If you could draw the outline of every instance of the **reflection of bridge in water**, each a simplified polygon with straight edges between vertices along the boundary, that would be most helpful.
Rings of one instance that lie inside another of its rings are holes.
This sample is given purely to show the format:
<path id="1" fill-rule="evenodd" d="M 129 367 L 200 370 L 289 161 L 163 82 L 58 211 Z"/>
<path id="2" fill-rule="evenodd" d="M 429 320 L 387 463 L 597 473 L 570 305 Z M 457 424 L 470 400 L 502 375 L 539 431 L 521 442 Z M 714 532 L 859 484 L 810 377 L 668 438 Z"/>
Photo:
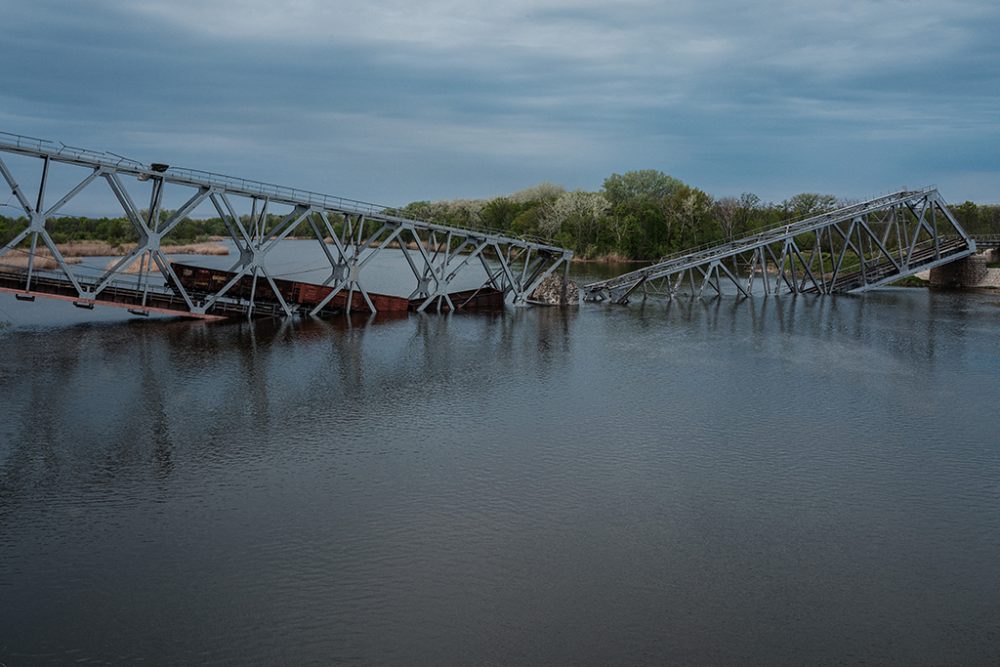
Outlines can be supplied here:
<path id="1" fill-rule="evenodd" d="M 0 158 L 0 174 L 23 213 L 24 227 L 0 249 L 0 258 L 12 252 L 26 258 L 24 270 L 0 270 L 0 291 L 12 292 L 25 301 L 37 296 L 68 300 L 79 306 L 109 305 L 127 308 L 136 315 L 156 312 L 202 318 L 259 314 L 289 316 L 298 313 L 316 315 L 339 311 L 375 313 L 380 310 L 454 310 L 482 303 L 524 304 L 543 280 L 558 269 L 567 270 L 573 252 L 540 241 L 404 218 L 384 207 L 342 198 L 155 163 L 147 165 L 109 153 L 100 153 L 0 132 L 0 151 L 30 170 L 40 170 L 37 190 L 27 193 L 20 182 L 28 182 Z M 94 276 L 86 276 L 66 260 L 53 240 L 45 224 L 99 179 L 107 183 L 102 193 L 133 227 L 136 246 Z M 180 275 L 163 250 L 180 224 L 193 217 L 219 216 L 240 256 L 230 268 L 196 284 Z M 303 234 L 318 241 L 329 275 L 319 286 L 282 280 L 268 268 L 267 257 L 285 238 Z M 391 248 L 403 270 L 413 272 L 412 290 L 406 295 L 375 294 L 368 286 L 374 257 Z M 74 186 L 52 206 L 46 206 L 47 188 L 55 172 L 61 170 Z M 173 211 L 166 203 L 169 197 L 180 197 Z M 42 257 L 55 268 L 39 270 Z M 135 201 L 148 201 L 148 208 L 140 210 Z"/>
<path id="2" fill-rule="evenodd" d="M 743 297 L 754 294 L 803 293 L 827 294 L 865 291 L 973 255 L 977 245 L 956 221 L 936 189 L 930 188 L 916 191 L 902 191 L 773 228 L 739 240 L 681 252 L 642 269 L 584 287 L 585 299 L 626 304 L 635 294 L 664 296 L 722 294 L 724 289 Z"/>

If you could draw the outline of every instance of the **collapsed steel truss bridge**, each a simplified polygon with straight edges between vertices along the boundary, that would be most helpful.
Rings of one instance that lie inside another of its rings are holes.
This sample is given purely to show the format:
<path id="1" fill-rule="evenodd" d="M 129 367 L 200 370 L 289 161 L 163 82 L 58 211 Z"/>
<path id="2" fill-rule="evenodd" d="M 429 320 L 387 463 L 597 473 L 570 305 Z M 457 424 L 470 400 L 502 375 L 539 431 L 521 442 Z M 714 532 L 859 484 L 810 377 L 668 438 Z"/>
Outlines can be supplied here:
<path id="1" fill-rule="evenodd" d="M 110 153 L 100 153 L 27 137 L 0 132 L 0 151 L 40 165 L 37 189 L 27 192 L 6 162 L 0 156 L 0 173 L 26 225 L 0 248 L 0 265 L 9 252 L 28 257 L 23 271 L 0 267 L 0 291 L 13 292 L 21 299 L 32 300 L 35 295 L 67 300 L 83 307 L 102 305 L 122 306 L 137 314 L 157 312 L 207 319 L 252 314 L 288 315 L 330 313 L 338 299 L 350 311 L 357 299 L 370 314 L 378 311 L 367 278 L 379 269 L 371 264 L 377 256 L 389 256 L 413 276 L 412 289 L 405 298 L 415 311 L 456 310 L 453 295 L 488 291 L 508 303 L 524 304 L 539 284 L 559 268 L 567 272 L 573 252 L 541 241 L 506 236 L 490 231 L 453 227 L 399 216 L 391 209 L 362 202 L 285 187 L 153 163 L 148 165 Z M 96 181 L 105 181 L 103 193 L 134 227 L 135 247 L 92 277 L 81 273 L 62 255 L 45 224 Z M 227 281 L 208 292 L 186 289 L 163 249 L 178 226 L 199 210 L 220 217 L 238 254 Z M 307 306 L 289 300 L 287 290 L 280 289 L 266 259 L 280 242 L 304 235 L 315 240 L 322 251 L 326 275 L 324 296 Z M 53 204 L 46 205 L 52 166 L 77 172 L 71 188 Z M 182 203 L 172 211 L 165 208 L 164 197 L 179 194 Z M 56 266 L 40 271 L 40 256 Z M 148 199 L 148 208 L 140 209 L 134 202 Z M 253 282 L 248 295 L 238 287 Z"/>
<path id="2" fill-rule="evenodd" d="M 902 191 L 762 231 L 746 238 L 678 253 L 645 268 L 585 286 L 582 290 L 586 300 L 625 304 L 636 295 L 665 297 L 733 294 L 746 297 L 754 294 L 859 292 L 883 285 L 974 254 L 977 245 L 956 220 L 935 188 L 912 191 Z"/>

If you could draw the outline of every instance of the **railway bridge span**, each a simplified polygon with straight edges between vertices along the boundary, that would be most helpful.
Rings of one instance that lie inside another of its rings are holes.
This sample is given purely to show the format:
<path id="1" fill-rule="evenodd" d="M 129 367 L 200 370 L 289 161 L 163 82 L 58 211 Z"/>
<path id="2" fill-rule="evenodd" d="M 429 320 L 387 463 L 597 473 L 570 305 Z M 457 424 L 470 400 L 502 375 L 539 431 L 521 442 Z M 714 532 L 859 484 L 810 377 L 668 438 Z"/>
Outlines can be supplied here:
<path id="1" fill-rule="evenodd" d="M 755 294 L 804 293 L 821 294 L 863 292 L 975 254 L 977 242 L 960 226 L 935 188 L 901 191 L 800 220 L 789 222 L 730 242 L 691 249 L 664 258 L 650 266 L 583 286 L 584 299 L 624 304 L 635 298 L 653 296 L 671 298 L 681 295 L 698 297 L 731 294 L 746 297 Z"/>
<path id="2" fill-rule="evenodd" d="M 97 152 L 19 135 L 0 133 L 0 193 L 15 209 L 24 226 L 0 247 L 0 291 L 14 293 L 20 300 L 34 300 L 35 296 L 67 300 L 85 309 L 103 305 L 127 308 L 135 314 L 163 313 L 205 319 L 258 315 L 288 316 L 390 310 L 441 311 L 475 307 L 484 304 L 524 304 L 543 280 L 558 270 L 567 271 L 573 252 L 542 240 L 504 235 L 490 230 L 462 228 L 408 218 L 389 208 L 334 196 L 157 163 L 146 164 L 111 153 Z M 50 235 L 47 223 L 85 195 L 90 208 L 97 202 L 112 216 L 124 216 L 132 227 L 133 247 L 98 270 L 68 261 Z M 217 270 L 206 276 L 170 261 L 165 251 L 183 221 L 217 216 L 222 220 L 238 256 L 227 271 Z M 268 259 L 283 240 L 305 237 L 314 240 L 322 252 L 325 279 L 318 285 L 282 279 L 269 265 Z M 394 264 L 412 278 L 401 294 L 377 294 L 371 280 Z M 54 179 L 67 184 L 52 204 Z"/>

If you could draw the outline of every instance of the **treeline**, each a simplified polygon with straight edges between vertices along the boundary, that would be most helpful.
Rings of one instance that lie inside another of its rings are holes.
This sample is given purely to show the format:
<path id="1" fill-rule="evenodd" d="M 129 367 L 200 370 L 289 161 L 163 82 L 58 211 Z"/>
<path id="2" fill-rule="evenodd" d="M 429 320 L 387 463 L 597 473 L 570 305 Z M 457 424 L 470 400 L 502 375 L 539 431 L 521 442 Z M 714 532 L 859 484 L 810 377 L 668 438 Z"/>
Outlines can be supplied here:
<path id="1" fill-rule="evenodd" d="M 567 190 L 561 186 L 545 183 L 510 195 L 481 200 L 417 201 L 391 212 L 402 216 L 462 227 L 485 229 L 512 235 L 543 238 L 574 250 L 579 257 L 648 260 L 701 245 L 731 240 L 780 223 L 825 212 L 852 203 L 829 194 L 801 193 L 779 203 L 766 203 L 753 193 L 718 198 L 657 170 L 642 170 L 609 175 L 600 191 Z M 117 244 L 137 241 L 137 234 L 128 219 L 59 217 L 47 221 L 47 229 L 57 244 L 77 240 L 99 240 Z M 950 207 L 961 225 L 972 234 L 1000 234 L 1000 206 L 967 202 Z M 183 220 L 168 236 L 173 243 L 191 243 L 229 234 L 220 218 Z M 0 243 L 6 243 L 27 225 L 25 218 L 0 217 Z M 280 221 L 280 215 L 269 216 L 268 227 Z M 172 212 L 162 210 L 161 219 L 166 220 Z"/>
<path id="2" fill-rule="evenodd" d="M 46 228 L 55 243 L 65 243 L 75 241 L 94 240 L 105 241 L 113 245 L 137 242 L 138 236 L 132 223 L 124 217 L 107 218 L 56 217 L 46 220 Z M 176 228 L 170 232 L 169 237 L 172 243 L 191 243 L 203 241 L 218 236 L 228 236 L 227 229 L 220 218 L 208 218 L 206 219 L 187 219 L 178 224 Z M 0 216 L 0 242 L 6 243 L 13 238 L 28 224 L 24 217 L 14 218 Z M 172 212 L 164 210 L 161 215 L 162 220 L 167 220 Z"/>
<path id="3" fill-rule="evenodd" d="M 599 192 L 567 191 L 563 187 L 547 183 L 506 196 L 480 200 L 421 201 L 412 203 L 399 210 L 401 215 L 461 226 L 470 226 L 501 232 L 545 238 L 572 249 L 581 257 L 621 259 L 652 260 L 674 252 L 706 244 L 732 240 L 771 226 L 825 212 L 854 203 L 828 194 L 802 193 L 778 203 L 766 203 L 753 193 L 716 198 L 701 190 L 656 170 L 641 170 L 608 176 Z M 959 222 L 972 234 L 1000 233 L 1000 206 L 966 202 L 951 208 Z"/>

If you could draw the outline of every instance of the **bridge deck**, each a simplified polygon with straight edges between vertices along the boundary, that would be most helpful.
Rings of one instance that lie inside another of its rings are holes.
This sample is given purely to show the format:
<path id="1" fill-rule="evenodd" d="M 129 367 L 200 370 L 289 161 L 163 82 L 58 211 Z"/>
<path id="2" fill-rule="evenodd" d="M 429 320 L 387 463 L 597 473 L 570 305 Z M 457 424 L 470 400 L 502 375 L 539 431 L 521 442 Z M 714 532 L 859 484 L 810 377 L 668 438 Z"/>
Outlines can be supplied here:
<path id="1" fill-rule="evenodd" d="M 131 286 L 119 284 L 110 285 L 92 297 L 81 297 L 75 285 L 67 279 L 46 275 L 33 275 L 29 287 L 27 273 L 16 271 L 0 271 L 0 292 L 12 293 L 21 298 L 43 297 L 71 302 L 79 307 L 90 308 L 96 305 L 123 308 L 139 315 L 152 313 L 207 320 L 215 320 L 246 315 L 247 309 L 245 305 L 221 299 L 209 312 L 202 313 L 192 312 L 185 301 L 173 291 L 165 287 L 153 286 L 144 289 L 136 285 Z M 273 304 L 261 304 L 256 307 L 261 315 L 279 313 Z M 96 285 L 92 283 L 81 283 L 81 287 L 93 289 Z"/>

